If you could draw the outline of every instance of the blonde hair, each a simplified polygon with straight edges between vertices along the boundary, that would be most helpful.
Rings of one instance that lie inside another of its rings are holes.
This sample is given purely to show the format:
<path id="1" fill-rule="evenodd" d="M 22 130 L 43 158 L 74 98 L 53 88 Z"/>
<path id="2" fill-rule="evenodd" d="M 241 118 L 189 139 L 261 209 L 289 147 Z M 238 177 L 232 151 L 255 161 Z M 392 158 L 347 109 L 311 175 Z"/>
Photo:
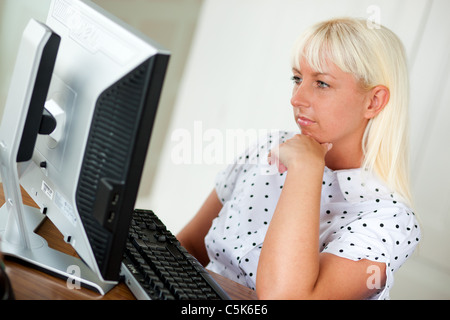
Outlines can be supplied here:
<path id="1" fill-rule="evenodd" d="M 409 81 L 404 48 L 398 37 L 390 30 L 382 26 L 375 28 L 369 28 L 365 20 L 350 18 L 341 18 L 318 23 L 307 30 L 299 39 L 294 47 L 293 67 L 300 70 L 300 61 L 302 57 L 317 72 L 324 72 L 330 60 L 343 71 L 354 75 L 360 82 L 363 88 L 368 90 L 378 85 L 384 85 L 389 89 L 390 95 L 389 101 L 381 112 L 369 121 L 362 140 L 362 147 L 364 154 L 362 168 L 374 172 L 394 191 L 401 195 L 407 204 L 411 206 L 411 199 L 409 183 L 409 166 L 408 162 L 409 152 L 408 106 L 409 102 Z"/>

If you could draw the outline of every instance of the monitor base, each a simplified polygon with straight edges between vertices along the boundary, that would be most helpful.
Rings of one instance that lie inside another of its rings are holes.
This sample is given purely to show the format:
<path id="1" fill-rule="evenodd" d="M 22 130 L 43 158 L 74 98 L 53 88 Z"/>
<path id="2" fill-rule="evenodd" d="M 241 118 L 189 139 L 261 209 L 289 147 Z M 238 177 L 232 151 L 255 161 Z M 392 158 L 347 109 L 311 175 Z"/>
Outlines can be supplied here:
<path id="1" fill-rule="evenodd" d="M 16 241 L 14 234 L 10 229 L 6 233 L 8 222 L 8 214 L 5 204 L 0 209 L 0 249 L 5 258 L 12 258 L 16 260 L 22 261 L 42 271 L 52 275 L 66 280 L 67 289 L 78 289 L 81 287 L 85 287 L 98 293 L 104 295 L 112 289 L 118 282 L 100 280 L 81 259 L 61 252 L 57 250 L 50 248 L 46 240 L 34 232 L 42 222 L 45 217 L 38 209 L 24 205 L 23 217 L 27 230 L 30 246 L 28 247 L 21 245 L 20 241 Z"/>

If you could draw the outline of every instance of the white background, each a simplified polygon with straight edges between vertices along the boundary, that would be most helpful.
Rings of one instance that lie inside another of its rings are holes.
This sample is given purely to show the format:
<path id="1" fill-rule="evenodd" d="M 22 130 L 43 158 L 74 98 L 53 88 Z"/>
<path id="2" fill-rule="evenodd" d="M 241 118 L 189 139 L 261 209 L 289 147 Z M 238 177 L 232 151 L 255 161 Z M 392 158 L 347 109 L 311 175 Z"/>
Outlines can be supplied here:
<path id="1" fill-rule="evenodd" d="M 413 189 L 417 213 L 422 224 L 423 238 L 418 251 L 398 273 L 392 295 L 392 299 L 450 299 L 450 215 L 449 122 L 450 116 L 450 18 L 450 0 L 387 0 L 383 1 L 349 0 L 158 0 L 96 0 L 99 4 L 169 48 L 173 54 L 150 149 L 149 158 L 141 185 L 137 207 L 153 209 L 174 233 L 178 232 L 196 212 L 206 196 L 213 187 L 215 174 L 227 164 L 225 155 L 213 164 L 206 163 L 209 158 L 200 159 L 199 163 L 175 164 L 173 152 L 181 143 L 171 137 L 175 131 L 189 133 L 192 145 L 200 148 L 192 149 L 192 163 L 195 155 L 207 155 L 220 135 L 226 141 L 227 130 L 254 132 L 273 129 L 296 129 L 289 102 L 291 87 L 289 62 L 292 44 L 304 28 L 315 22 L 337 16 L 355 16 L 370 19 L 376 13 L 373 8 L 379 8 L 381 22 L 399 35 L 407 50 L 411 80 L 411 136 Z M 0 0 L 1 19 L 0 40 L 2 51 L 0 59 L 0 110 L 3 106 L 20 36 L 29 16 L 45 20 L 49 0 Z"/>

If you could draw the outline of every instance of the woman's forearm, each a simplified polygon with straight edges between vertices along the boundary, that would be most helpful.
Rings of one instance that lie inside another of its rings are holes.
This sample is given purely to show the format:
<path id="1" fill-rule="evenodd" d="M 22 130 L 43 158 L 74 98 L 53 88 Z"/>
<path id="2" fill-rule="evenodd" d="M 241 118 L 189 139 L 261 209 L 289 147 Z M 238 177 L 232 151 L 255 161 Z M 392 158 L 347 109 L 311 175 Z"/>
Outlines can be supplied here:
<path id="1" fill-rule="evenodd" d="M 320 200 L 323 172 L 323 166 L 318 166 L 305 170 L 291 166 L 288 171 L 284 187 L 265 238 L 258 266 L 256 288 L 259 298 L 296 298 L 307 297 L 313 291 L 319 272 L 319 253 L 318 249 Z"/>
<path id="2" fill-rule="evenodd" d="M 209 260 L 205 246 L 204 239 L 209 230 L 213 220 L 219 213 L 222 208 L 222 204 L 219 200 L 216 191 L 212 190 L 202 206 L 197 213 L 189 223 L 177 234 L 177 238 L 180 242 L 192 255 L 198 259 L 201 264 L 205 266 L 208 264 Z"/>

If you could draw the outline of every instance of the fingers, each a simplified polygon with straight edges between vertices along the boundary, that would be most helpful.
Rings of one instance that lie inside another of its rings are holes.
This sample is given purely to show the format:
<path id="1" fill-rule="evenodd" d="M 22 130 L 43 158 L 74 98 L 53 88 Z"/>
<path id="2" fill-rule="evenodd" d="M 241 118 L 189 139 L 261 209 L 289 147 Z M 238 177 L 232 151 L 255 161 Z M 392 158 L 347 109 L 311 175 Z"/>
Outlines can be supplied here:
<path id="1" fill-rule="evenodd" d="M 311 139 L 312 144 L 305 141 L 301 142 L 302 138 L 301 135 L 294 137 L 282 144 L 276 147 L 269 151 L 268 156 L 268 165 L 276 165 L 278 172 L 282 173 L 287 171 L 288 167 L 283 163 L 287 160 L 286 164 L 289 164 L 292 159 L 301 157 L 302 158 L 309 159 L 313 156 L 318 157 L 323 159 L 328 151 L 332 149 L 333 145 L 332 143 L 325 143 L 319 144 L 315 139 L 310 136 L 303 136 Z M 283 160 L 280 160 L 280 147 L 284 145 L 291 147 L 283 149 Z M 308 146 L 305 148 L 303 147 Z"/>

